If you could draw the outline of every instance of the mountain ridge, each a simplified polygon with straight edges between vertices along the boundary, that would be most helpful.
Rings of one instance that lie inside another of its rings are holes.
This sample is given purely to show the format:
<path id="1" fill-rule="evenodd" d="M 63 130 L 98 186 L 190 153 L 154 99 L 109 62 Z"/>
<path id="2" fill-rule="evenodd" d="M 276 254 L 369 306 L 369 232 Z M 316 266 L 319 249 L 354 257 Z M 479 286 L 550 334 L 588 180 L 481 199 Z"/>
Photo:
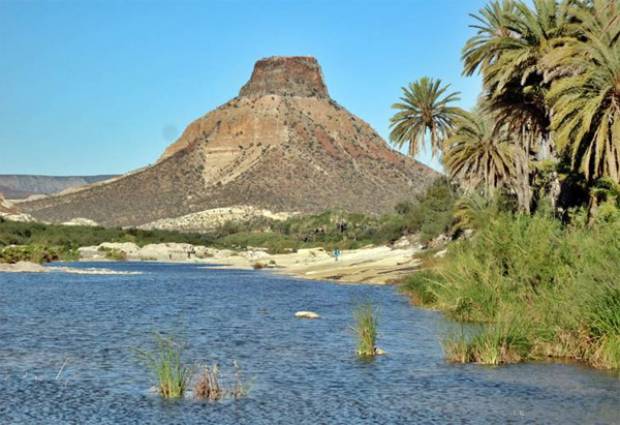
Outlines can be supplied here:
<path id="1" fill-rule="evenodd" d="M 46 195 L 58 193 L 64 190 L 94 183 L 116 177 L 116 175 L 67 176 L 32 175 L 30 174 L 2 174 L 0 177 L 0 192 L 8 199 L 22 199 L 32 195 Z"/>

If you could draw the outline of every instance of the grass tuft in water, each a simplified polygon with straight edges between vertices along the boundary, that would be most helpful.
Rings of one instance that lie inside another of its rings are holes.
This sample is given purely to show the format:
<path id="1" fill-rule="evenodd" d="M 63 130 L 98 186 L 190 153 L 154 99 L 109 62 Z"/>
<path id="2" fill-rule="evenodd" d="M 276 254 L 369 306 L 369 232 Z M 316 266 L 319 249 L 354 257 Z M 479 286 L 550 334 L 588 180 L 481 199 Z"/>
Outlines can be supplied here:
<path id="1" fill-rule="evenodd" d="M 213 366 L 205 366 L 198 376 L 194 386 L 193 394 L 195 398 L 212 401 L 220 400 L 224 395 L 224 391 L 220 382 L 220 373 L 218 365 L 214 364 Z"/>
<path id="2" fill-rule="evenodd" d="M 354 329 L 357 336 L 357 353 L 359 357 L 374 357 L 377 353 L 377 349 L 376 345 L 378 325 L 377 311 L 372 303 L 365 303 L 357 306 L 353 313 L 355 322 Z"/>
<path id="3" fill-rule="evenodd" d="M 235 373 L 235 382 L 229 387 L 222 383 L 219 366 L 215 364 L 212 366 L 205 366 L 198 376 L 195 382 L 193 392 L 194 397 L 201 400 L 217 401 L 227 397 L 238 399 L 245 397 L 249 391 L 249 387 L 244 381 L 242 377 L 241 370 L 237 362 L 233 362 Z"/>
<path id="4" fill-rule="evenodd" d="M 164 398 L 179 398 L 183 397 L 188 387 L 192 371 L 191 367 L 184 365 L 182 361 L 182 346 L 171 338 L 164 337 L 156 333 L 155 338 L 155 348 L 151 351 L 146 351 L 142 350 L 138 351 L 139 357 L 154 375 L 157 381 L 157 389 L 159 394 Z"/>

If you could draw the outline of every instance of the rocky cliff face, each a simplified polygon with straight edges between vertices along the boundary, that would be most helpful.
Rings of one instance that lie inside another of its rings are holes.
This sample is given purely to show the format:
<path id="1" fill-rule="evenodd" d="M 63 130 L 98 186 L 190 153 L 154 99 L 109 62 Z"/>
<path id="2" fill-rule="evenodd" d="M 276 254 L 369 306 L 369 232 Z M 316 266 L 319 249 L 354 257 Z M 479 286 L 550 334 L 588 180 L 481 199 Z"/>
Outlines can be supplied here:
<path id="1" fill-rule="evenodd" d="M 321 69 L 316 59 L 312 57 L 275 57 L 261 60 L 256 63 L 250 81 L 241 88 L 239 96 L 244 97 L 259 97 L 267 95 L 295 96 L 304 97 L 315 97 L 325 99 L 329 98 L 328 92 L 323 77 Z"/>
<path id="2" fill-rule="evenodd" d="M 275 57 L 258 61 L 250 80 L 241 90 L 239 96 L 190 124 L 180 138 L 165 151 L 158 163 L 139 172 L 60 196 L 20 204 L 22 209 L 41 219 L 63 222 L 75 217 L 84 217 L 106 225 L 136 226 L 159 220 L 217 208 L 244 205 L 276 211 L 318 212 L 330 208 L 341 208 L 351 211 L 377 213 L 389 210 L 400 200 L 410 199 L 425 188 L 437 175 L 431 169 L 390 149 L 370 126 L 330 99 L 319 65 L 313 57 Z"/>
<path id="3" fill-rule="evenodd" d="M 5 199 L 2 193 L 0 193 L 0 217 L 4 214 L 15 214 L 18 212 L 14 205 Z"/>

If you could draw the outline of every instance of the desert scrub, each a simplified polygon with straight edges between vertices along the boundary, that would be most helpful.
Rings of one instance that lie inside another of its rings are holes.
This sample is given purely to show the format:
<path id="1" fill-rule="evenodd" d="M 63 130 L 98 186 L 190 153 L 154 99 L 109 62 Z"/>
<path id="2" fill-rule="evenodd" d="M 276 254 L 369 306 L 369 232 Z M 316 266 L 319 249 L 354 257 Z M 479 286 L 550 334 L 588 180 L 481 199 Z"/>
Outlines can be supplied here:
<path id="1" fill-rule="evenodd" d="M 156 334 L 154 348 L 150 351 L 142 350 L 138 351 L 138 356 L 154 376 L 157 382 L 157 389 L 159 394 L 164 398 L 179 398 L 183 397 L 188 387 L 191 378 L 192 368 L 184 364 L 182 360 L 182 354 L 183 350 L 182 345 L 176 342 L 171 338 L 166 337 Z"/>
<path id="2" fill-rule="evenodd" d="M 377 348 L 376 344 L 378 328 L 377 310 L 372 303 L 364 303 L 356 306 L 353 313 L 354 319 L 354 325 L 353 329 L 357 337 L 357 355 L 360 357 L 374 357 L 377 353 Z"/>

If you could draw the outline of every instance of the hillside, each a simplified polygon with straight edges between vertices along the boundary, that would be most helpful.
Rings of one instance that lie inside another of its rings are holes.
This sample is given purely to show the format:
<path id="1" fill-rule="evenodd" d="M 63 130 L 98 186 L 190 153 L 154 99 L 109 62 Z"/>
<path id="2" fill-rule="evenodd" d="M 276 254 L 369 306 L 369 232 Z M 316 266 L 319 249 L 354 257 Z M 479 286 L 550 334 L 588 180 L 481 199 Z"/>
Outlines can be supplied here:
<path id="1" fill-rule="evenodd" d="M 13 214 L 17 213 L 17 211 L 14 206 L 13 204 L 8 201 L 3 197 L 2 193 L 0 193 L 0 215 L 5 214 Z"/>
<path id="2" fill-rule="evenodd" d="M 31 195 L 43 194 L 46 195 L 58 193 L 64 190 L 94 183 L 115 177 L 111 175 L 89 176 L 52 176 L 30 175 L 0 175 L 0 192 L 8 199 L 19 199 L 26 198 Z"/>
<path id="3" fill-rule="evenodd" d="M 391 210 L 396 203 L 404 199 L 411 199 L 426 188 L 438 175 L 431 169 L 391 149 L 369 125 L 330 99 L 318 62 L 311 57 L 276 57 L 258 61 L 250 80 L 241 90 L 239 96 L 191 123 L 177 141 L 167 149 L 156 164 L 126 176 L 61 195 L 20 204 L 20 209 L 40 219 L 61 223 L 76 217 L 88 218 L 105 225 L 135 226 L 217 208 L 247 205 L 276 212 L 316 212 L 331 208 L 341 208 L 353 212 L 378 213 Z"/>

